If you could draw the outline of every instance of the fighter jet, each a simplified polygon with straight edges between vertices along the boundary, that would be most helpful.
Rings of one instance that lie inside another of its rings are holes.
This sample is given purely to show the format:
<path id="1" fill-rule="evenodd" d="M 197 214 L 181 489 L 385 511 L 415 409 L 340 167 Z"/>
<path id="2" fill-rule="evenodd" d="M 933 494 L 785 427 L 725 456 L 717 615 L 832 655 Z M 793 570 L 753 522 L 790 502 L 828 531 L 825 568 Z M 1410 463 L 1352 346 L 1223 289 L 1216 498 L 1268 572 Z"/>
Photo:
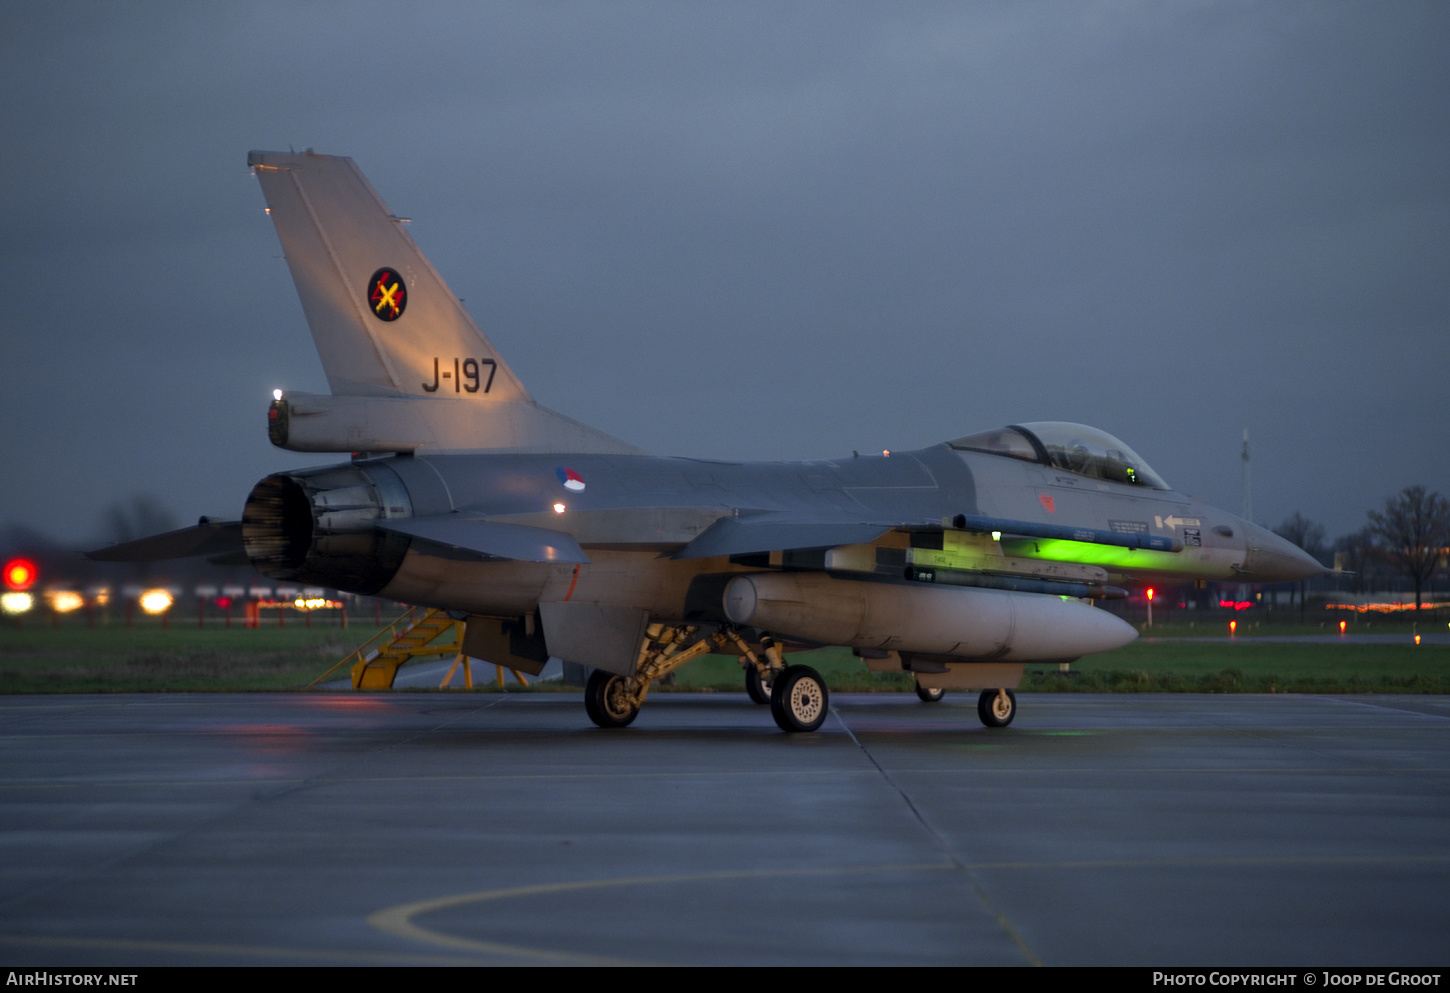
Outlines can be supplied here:
<path id="1" fill-rule="evenodd" d="M 990 728 L 1010 724 L 1025 662 L 1063 662 L 1123 646 L 1136 629 L 1094 603 L 1127 595 L 1120 584 L 1146 580 L 1278 582 L 1319 575 L 1321 565 L 1277 535 L 1173 490 L 1136 452 L 1106 432 L 1067 422 L 1027 422 L 969 434 L 924 449 L 804 462 L 728 462 L 654 456 L 537 404 L 350 158 L 307 153 L 250 153 L 330 386 L 330 396 L 277 391 L 266 414 L 271 443 L 294 452 L 351 454 L 347 461 L 265 477 L 249 493 L 239 522 L 214 522 L 93 553 L 97 559 L 153 558 L 240 550 L 266 576 L 444 609 L 466 621 L 463 649 L 470 656 L 535 674 L 551 656 L 587 666 L 586 712 L 596 725 L 615 729 L 634 722 L 653 682 L 706 651 L 738 657 L 751 695 L 788 732 L 814 732 L 827 717 L 828 687 L 816 669 L 786 660 L 798 647 L 848 646 L 873 670 L 913 673 L 923 700 L 953 689 L 979 691 L 979 718 Z"/>

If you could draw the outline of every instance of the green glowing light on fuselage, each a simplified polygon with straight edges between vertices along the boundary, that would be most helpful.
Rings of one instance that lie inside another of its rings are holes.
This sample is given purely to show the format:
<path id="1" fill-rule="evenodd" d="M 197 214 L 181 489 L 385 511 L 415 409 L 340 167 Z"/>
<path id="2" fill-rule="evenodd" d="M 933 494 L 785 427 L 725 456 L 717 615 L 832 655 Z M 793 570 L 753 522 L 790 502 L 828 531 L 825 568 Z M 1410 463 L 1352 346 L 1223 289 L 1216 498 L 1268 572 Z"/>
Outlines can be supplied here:
<path id="1" fill-rule="evenodd" d="M 1194 573 L 1194 564 L 1184 559 L 1181 553 L 1166 552 L 1054 539 L 1025 539 L 1001 542 L 1004 555 L 1015 557 L 1098 566 L 1113 571 L 1143 571 L 1157 573 Z"/>

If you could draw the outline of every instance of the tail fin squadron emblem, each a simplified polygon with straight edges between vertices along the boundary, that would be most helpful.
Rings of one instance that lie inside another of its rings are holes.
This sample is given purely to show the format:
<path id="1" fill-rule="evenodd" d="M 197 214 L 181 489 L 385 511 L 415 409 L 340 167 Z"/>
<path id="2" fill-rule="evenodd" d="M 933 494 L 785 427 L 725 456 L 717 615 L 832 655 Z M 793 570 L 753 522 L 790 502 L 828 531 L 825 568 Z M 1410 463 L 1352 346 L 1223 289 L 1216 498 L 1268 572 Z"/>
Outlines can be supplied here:
<path id="1" fill-rule="evenodd" d="M 391 268 L 385 267 L 376 271 L 369 282 L 368 300 L 374 315 L 384 321 L 392 321 L 401 316 L 406 306 L 406 287 L 401 275 Z"/>

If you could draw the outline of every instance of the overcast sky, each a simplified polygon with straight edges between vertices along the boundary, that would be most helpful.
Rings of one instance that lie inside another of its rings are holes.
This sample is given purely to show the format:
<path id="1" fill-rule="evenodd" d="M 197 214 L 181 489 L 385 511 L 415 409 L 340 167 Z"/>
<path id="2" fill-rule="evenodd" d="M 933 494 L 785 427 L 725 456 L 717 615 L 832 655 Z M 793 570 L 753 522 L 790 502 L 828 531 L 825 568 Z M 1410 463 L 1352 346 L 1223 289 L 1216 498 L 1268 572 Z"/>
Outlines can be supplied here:
<path id="1" fill-rule="evenodd" d="M 538 401 L 661 455 L 798 460 L 923 446 L 1004 423 L 1054 419 L 1087 422 L 1119 435 L 1177 488 L 1238 511 L 1241 431 L 1251 430 L 1255 519 L 1272 526 L 1299 510 L 1338 535 L 1361 527 L 1366 510 L 1411 483 L 1450 493 L 1450 4 L 1264 1 L 1260 3 L 563 3 L 7 4 L 1 36 L 0 411 L 8 443 L 0 474 L 0 523 L 24 524 L 77 544 L 98 532 L 103 508 L 138 491 L 158 494 L 181 516 L 238 516 L 249 487 L 269 471 L 330 460 L 275 450 L 264 437 L 272 388 L 328 391 L 246 152 L 293 147 L 353 156 Z"/>

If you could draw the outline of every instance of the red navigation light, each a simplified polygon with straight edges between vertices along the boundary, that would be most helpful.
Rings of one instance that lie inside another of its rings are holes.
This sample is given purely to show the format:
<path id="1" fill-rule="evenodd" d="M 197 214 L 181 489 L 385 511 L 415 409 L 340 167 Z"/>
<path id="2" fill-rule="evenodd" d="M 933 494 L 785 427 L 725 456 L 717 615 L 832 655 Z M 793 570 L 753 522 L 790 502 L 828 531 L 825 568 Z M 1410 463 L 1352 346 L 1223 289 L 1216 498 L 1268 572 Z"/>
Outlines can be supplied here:
<path id="1" fill-rule="evenodd" d="M 30 588 L 35 582 L 38 574 L 38 570 L 35 564 L 27 559 L 17 558 L 9 561 L 4 565 L 3 576 L 5 586 L 9 589 L 15 591 L 24 591 Z"/>

